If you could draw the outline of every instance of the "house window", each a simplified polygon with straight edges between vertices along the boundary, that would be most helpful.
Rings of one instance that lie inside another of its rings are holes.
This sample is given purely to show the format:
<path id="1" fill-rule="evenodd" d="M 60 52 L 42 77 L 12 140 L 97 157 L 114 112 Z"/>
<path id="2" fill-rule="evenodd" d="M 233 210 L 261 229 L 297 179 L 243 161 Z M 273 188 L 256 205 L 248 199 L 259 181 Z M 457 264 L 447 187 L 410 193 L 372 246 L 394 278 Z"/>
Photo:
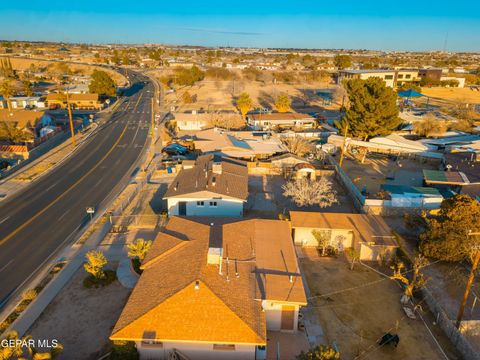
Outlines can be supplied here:
<path id="1" fill-rule="evenodd" d="M 214 344 L 213 346 L 213 350 L 226 351 L 235 351 L 235 345 L 233 344 Z"/>
<path id="2" fill-rule="evenodd" d="M 406 79 L 410 79 L 411 77 L 410 73 L 409 75 L 408 73 L 406 76 Z"/>
<path id="3" fill-rule="evenodd" d="M 212 201 L 209 203 L 210 207 L 217 207 L 217 202 L 216 201 Z"/>
<path id="4" fill-rule="evenodd" d="M 385 79 L 388 80 L 392 80 L 393 79 L 393 75 L 385 75 Z"/>
<path id="5" fill-rule="evenodd" d="M 204 207 L 204 201 L 197 201 L 197 207 Z"/>
<path id="6" fill-rule="evenodd" d="M 403 79 L 403 74 L 399 74 L 398 77 L 398 79 Z"/>

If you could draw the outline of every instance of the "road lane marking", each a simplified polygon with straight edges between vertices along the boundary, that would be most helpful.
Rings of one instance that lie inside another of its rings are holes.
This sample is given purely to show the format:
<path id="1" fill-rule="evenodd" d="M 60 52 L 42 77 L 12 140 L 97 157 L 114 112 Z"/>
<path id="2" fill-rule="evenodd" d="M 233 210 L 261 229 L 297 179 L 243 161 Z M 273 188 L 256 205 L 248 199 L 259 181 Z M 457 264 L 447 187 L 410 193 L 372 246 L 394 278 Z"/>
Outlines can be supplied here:
<path id="1" fill-rule="evenodd" d="M 143 93 L 141 93 L 133 109 L 133 113 L 135 111 L 143 95 Z"/>
<path id="2" fill-rule="evenodd" d="M 0 221 L 0 225 L 1 224 L 10 218 L 10 216 L 7 216 L 7 217 Z"/>
<path id="3" fill-rule="evenodd" d="M 0 272 L 1 272 L 11 264 L 14 260 L 13 258 L 12 260 L 11 260 L 5 265 L 1 268 L 0 267 Z"/>
<path id="4" fill-rule="evenodd" d="M 78 180 L 48 205 L 32 217 L 27 221 L 18 227 L 4 238 L 0 240 L 0 246 L 26 227 L 36 219 L 48 210 L 66 195 L 85 179 L 88 176 L 106 159 L 116 147 L 124 135 L 127 129 L 126 125 L 120 135 L 116 141 L 106 154 L 86 173 Z"/>

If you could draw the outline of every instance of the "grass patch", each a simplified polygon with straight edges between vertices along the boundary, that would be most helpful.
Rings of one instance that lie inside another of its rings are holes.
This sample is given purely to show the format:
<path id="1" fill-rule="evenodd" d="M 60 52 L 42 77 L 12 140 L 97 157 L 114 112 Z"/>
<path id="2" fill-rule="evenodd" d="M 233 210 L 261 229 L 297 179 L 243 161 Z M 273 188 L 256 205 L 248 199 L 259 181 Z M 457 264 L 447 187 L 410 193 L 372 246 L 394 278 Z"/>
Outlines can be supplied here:
<path id="1" fill-rule="evenodd" d="M 139 355 L 134 342 L 128 341 L 116 341 L 112 343 L 112 351 L 107 359 L 114 360 L 139 360 Z"/>
<path id="2" fill-rule="evenodd" d="M 88 276 L 84 279 L 83 284 L 86 288 L 96 288 L 103 287 L 107 286 L 112 283 L 117 279 L 116 274 L 116 272 L 112 270 L 106 270 L 105 273 L 105 277 L 101 278 L 96 278 L 91 275 Z"/>

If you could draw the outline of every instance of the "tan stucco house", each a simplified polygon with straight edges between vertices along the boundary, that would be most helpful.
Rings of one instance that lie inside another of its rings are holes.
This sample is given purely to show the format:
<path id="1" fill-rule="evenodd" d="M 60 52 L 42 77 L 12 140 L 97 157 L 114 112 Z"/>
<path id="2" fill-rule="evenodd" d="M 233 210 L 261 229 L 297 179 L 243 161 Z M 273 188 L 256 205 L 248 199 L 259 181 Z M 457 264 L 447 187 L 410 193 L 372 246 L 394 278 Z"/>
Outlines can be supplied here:
<path id="1" fill-rule="evenodd" d="M 307 303 L 301 275 L 291 237 L 289 223 L 284 221 L 256 219 L 246 220 L 219 218 L 192 218 L 172 217 L 164 230 L 159 233 L 142 265 L 144 270 L 109 338 L 114 341 L 134 341 L 141 359 L 163 359 L 180 358 L 200 360 L 221 359 L 266 359 L 267 330 L 297 332 L 299 308 Z"/>
<path id="2" fill-rule="evenodd" d="M 390 228 L 380 216 L 365 214 L 342 213 L 305 212 L 297 211 L 291 211 L 290 215 L 293 237 L 295 245 L 310 247 L 315 247 L 319 245 L 312 233 L 313 229 L 322 232 L 329 238 L 329 246 L 336 248 L 339 252 L 349 248 L 353 248 L 359 251 L 360 260 L 367 261 L 377 261 L 379 257 L 390 258 L 395 255 L 398 244 Z"/>

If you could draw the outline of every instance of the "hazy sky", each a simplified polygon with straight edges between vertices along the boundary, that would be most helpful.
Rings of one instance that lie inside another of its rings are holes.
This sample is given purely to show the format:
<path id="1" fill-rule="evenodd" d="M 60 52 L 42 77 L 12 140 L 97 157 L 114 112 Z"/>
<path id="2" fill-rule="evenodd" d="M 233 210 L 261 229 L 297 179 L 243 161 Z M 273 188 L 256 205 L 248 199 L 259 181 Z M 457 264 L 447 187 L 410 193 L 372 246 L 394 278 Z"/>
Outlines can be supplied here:
<path id="1" fill-rule="evenodd" d="M 314 0 L 240 1 L 230 0 L 196 1 L 104 0 L 60 1 L 54 0 L 44 1 L 31 0 L 18 2 L 2 1 L 0 8 L 0 39 L 37 40 L 107 43 L 157 43 L 219 46 L 286 47 L 325 48 L 358 48 L 392 50 L 443 50 L 446 40 L 446 49 L 450 51 L 480 51 L 480 0 L 426 0 L 422 1 L 354 0 L 330 1 Z"/>

